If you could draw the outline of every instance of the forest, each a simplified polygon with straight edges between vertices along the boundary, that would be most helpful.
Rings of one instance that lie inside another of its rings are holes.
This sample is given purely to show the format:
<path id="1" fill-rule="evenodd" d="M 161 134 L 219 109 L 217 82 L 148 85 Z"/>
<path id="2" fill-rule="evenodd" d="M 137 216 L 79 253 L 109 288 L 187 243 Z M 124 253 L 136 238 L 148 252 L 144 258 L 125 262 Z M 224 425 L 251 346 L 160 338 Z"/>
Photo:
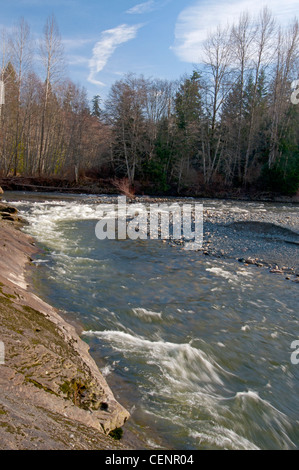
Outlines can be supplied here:
<path id="1" fill-rule="evenodd" d="M 20 18 L 13 32 L 2 30 L 0 48 L 0 82 L 1 86 L 0 123 L 0 174 L 1 178 L 24 177 L 64 179 L 75 182 L 101 180 L 128 187 L 133 192 L 152 194 L 198 195 L 205 191 L 212 193 L 222 187 L 228 191 L 255 191 L 294 195 L 299 189 L 299 106 L 295 91 L 299 77 L 299 24 L 296 18 L 287 26 L 281 26 L 266 7 L 255 16 L 243 13 L 237 22 L 214 30 L 206 39 L 199 53 L 199 63 L 194 65 L 192 74 L 171 81 L 161 78 L 148 78 L 129 73 L 113 84 L 105 101 L 98 93 L 90 102 L 86 90 L 66 76 L 66 62 L 61 35 L 54 16 L 47 18 L 42 37 L 34 43 L 27 20 Z"/>

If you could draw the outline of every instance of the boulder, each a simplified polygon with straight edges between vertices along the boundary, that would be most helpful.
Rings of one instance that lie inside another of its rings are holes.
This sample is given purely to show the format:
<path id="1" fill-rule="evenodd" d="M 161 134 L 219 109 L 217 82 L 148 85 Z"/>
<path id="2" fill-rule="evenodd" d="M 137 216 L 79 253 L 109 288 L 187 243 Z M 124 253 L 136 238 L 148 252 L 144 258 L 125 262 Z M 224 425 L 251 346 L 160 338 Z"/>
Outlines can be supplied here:
<path id="1" fill-rule="evenodd" d="M 7 204 L 0 203 L 0 213 L 6 213 L 13 214 L 17 214 L 18 210 L 15 208 L 11 206 L 5 205 Z"/>

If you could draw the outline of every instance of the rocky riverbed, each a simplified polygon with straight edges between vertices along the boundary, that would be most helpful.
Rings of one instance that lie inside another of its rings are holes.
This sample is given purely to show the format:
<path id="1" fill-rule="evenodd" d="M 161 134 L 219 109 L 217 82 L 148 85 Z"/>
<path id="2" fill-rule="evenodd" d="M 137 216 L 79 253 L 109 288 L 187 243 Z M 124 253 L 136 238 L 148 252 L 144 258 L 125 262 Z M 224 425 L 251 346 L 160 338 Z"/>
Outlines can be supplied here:
<path id="1" fill-rule="evenodd" d="M 204 241 L 202 250 L 205 255 L 234 259 L 245 265 L 254 265 L 260 268 L 266 268 L 276 274 L 285 274 L 287 278 L 295 282 L 299 282 L 299 228 L 298 207 L 294 206 L 294 211 L 288 211 L 288 216 L 284 212 L 283 206 L 267 207 L 266 211 L 262 207 L 252 206 L 252 210 L 245 209 L 241 211 L 234 211 L 234 205 L 230 203 L 229 207 L 212 210 L 208 209 L 204 210 Z"/>
<path id="2" fill-rule="evenodd" d="M 176 203 L 193 205 L 197 203 L 203 204 L 203 227 L 204 231 L 203 246 L 199 251 L 206 256 L 233 259 L 245 265 L 252 265 L 270 270 L 271 273 L 283 275 L 289 280 L 299 283 L 299 206 L 295 203 L 291 203 L 286 206 L 282 203 L 232 201 L 185 198 L 158 198 L 137 197 L 133 199 L 127 199 L 128 204 L 139 203 L 149 208 L 151 204 L 171 204 Z M 93 201 L 100 204 L 117 204 L 118 197 L 102 196 Z M 183 235 L 180 240 L 169 240 L 168 243 L 173 246 L 180 246 L 184 248 L 186 242 Z M 192 211 L 192 219 L 194 224 L 194 210 Z M 86 202 L 90 202 L 89 198 Z"/>

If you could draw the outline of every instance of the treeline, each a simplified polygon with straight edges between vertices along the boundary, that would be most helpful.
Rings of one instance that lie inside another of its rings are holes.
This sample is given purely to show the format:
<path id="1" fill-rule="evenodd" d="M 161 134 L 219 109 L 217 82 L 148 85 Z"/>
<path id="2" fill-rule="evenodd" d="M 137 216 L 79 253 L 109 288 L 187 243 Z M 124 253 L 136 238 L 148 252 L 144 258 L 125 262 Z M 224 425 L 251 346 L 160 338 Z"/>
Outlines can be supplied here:
<path id="1" fill-rule="evenodd" d="M 113 84 L 108 97 L 103 104 L 98 94 L 89 104 L 85 90 L 64 78 L 62 43 L 54 17 L 48 19 L 38 49 L 38 64 L 34 64 L 29 29 L 25 21 L 21 20 L 12 38 L 2 39 L 1 79 L 5 84 L 5 104 L 1 106 L 0 147 L 0 170 L 3 176 L 12 175 L 69 177 L 77 181 L 84 176 L 127 180 L 128 184 L 147 192 L 197 194 L 203 188 L 253 188 L 293 195 L 299 188 L 299 105 L 293 104 L 291 98 L 293 81 L 299 79 L 299 25 L 296 19 L 285 29 L 277 24 L 268 9 L 263 9 L 256 18 L 244 13 L 237 23 L 217 30 L 208 37 L 199 53 L 200 63 L 191 75 L 174 82 L 157 79 L 148 79 L 130 74 Z"/>
<path id="2" fill-rule="evenodd" d="M 5 94 L 5 103 L 1 106 L 0 139 L 0 171 L 3 176 L 13 175 L 73 177 L 78 180 L 81 169 L 101 166 L 109 145 L 110 128 L 92 114 L 85 89 L 73 83 L 70 79 L 66 78 L 63 45 L 54 16 L 47 19 L 44 29 L 43 37 L 36 43 L 31 40 L 30 29 L 25 20 L 21 19 L 11 36 L 2 31 L 1 44 L 0 80 L 4 82 Z"/>

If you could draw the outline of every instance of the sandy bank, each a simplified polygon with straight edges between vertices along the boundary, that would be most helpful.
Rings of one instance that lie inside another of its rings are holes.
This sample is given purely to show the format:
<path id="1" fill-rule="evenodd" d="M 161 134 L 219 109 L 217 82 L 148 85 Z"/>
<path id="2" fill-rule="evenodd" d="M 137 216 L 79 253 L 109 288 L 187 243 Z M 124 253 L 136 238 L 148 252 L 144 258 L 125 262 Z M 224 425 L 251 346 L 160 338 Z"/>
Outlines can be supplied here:
<path id="1" fill-rule="evenodd" d="M 122 441 L 116 441 L 109 436 L 110 431 L 123 426 L 130 414 L 116 401 L 107 383 L 88 352 L 88 347 L 79 337 L 73 327 L 64 321 L 56 310 L 29 291 L 25 276 L 25 269 L 29 258 L 36 250 L 33 240 L 18 229 L 20 222 L 14 211 L 8 213 L 1 203 L 0 212 L 0 338 L 2 350 L 4 344 L 4 364 L 0 364 L 0 449 L 126 449 Z"/>

